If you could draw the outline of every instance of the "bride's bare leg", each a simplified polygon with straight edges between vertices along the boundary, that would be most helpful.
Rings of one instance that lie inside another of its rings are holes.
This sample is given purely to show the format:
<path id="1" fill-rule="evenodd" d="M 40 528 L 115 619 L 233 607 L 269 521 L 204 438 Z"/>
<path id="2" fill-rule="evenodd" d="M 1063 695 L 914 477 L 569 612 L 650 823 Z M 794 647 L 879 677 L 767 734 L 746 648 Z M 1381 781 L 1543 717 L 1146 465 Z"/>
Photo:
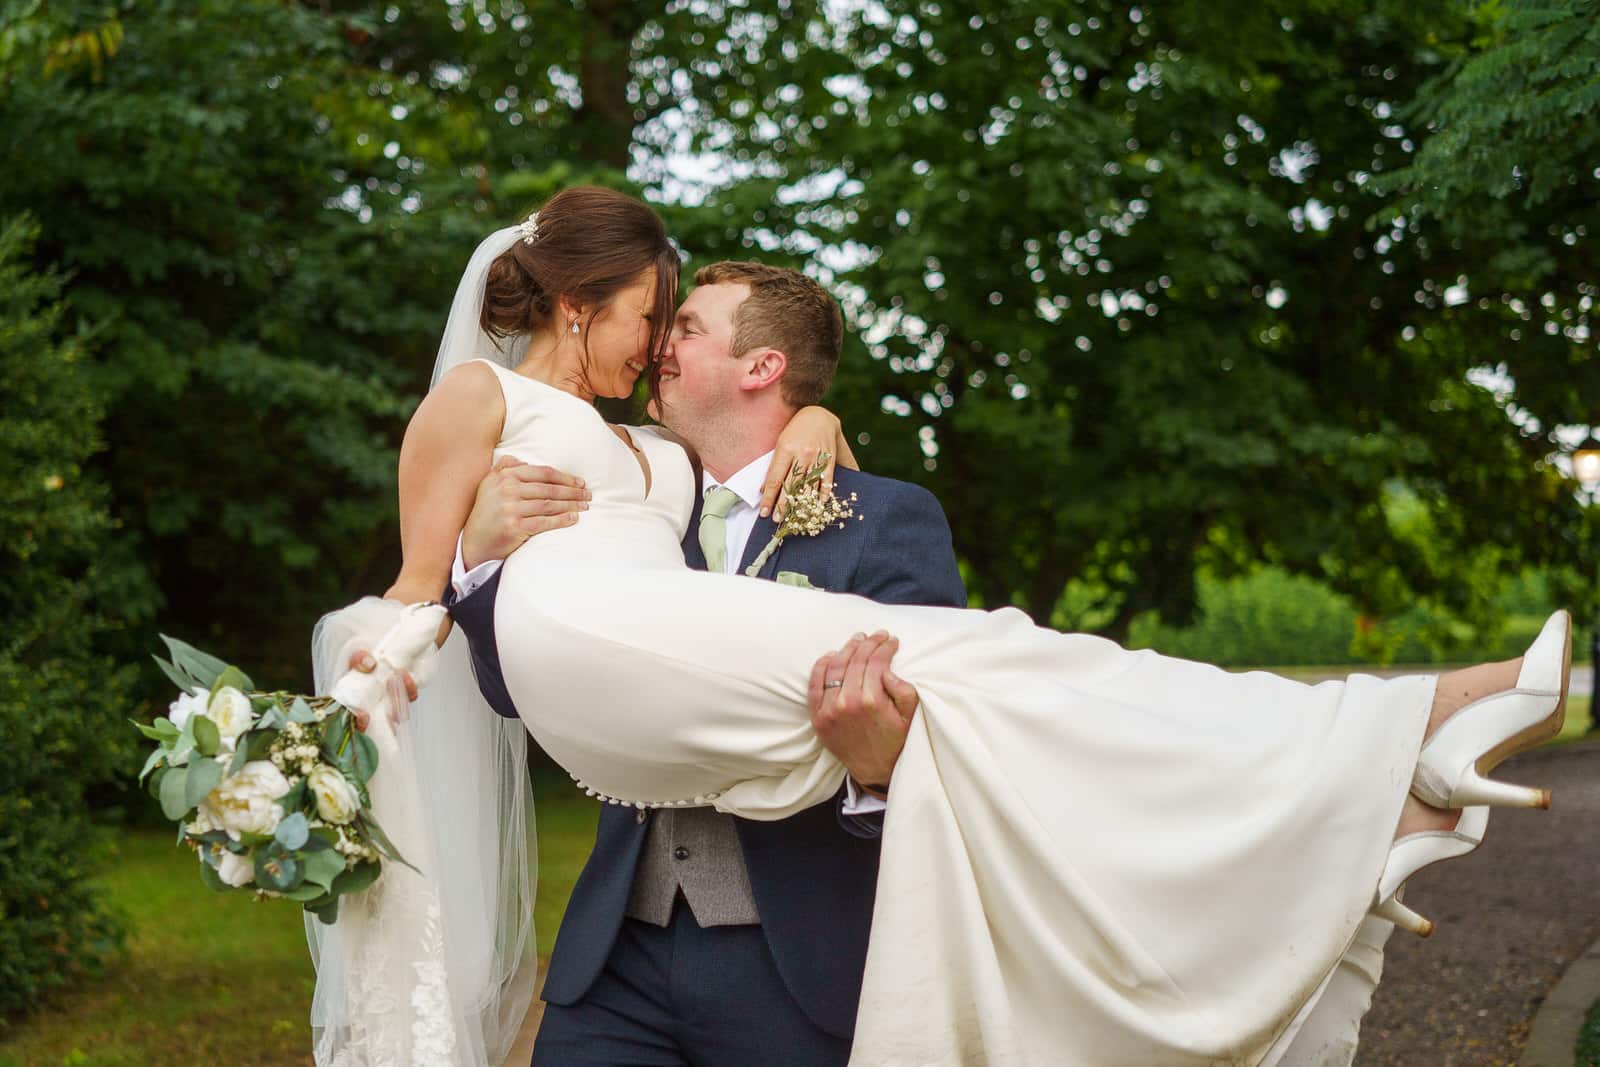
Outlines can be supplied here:
<path id="1" fill-rule="evenodd" d="M 1439 809 L 1426 804 L 1412 795 L 1407 795 L 1394 836 L 1395 840 L 1413 834 L 1431 831 L 1446 831 L 1454 829 L 1462 815 L 1460 809 Z"/>
<path id="2" fill-rule="evenodd" d="M 1471 703 L 1494 693 L 1514 688 L 1522 667 L 1522 657 L 1510 660 L 1478 664 L 1440 675 L 1424 739 L 1430 738 L 1448 718 Z"/>
<path id="3" fill-rule="evenodd" d="M 1515 686 L 1522 664 L 1521 657 L 1511 660 L 1478 664 L 1443 674 L 1439 678 L 1425 738 L 1432 736 L 1442 724 L 1458 711 L 1477 700 Z M 1460 819 L 1461 810 L 1436 808 L 1412 796 L 1407 796 L 1395 833 L 1395 839 L 1416 833 L 1453 830 Z"/>

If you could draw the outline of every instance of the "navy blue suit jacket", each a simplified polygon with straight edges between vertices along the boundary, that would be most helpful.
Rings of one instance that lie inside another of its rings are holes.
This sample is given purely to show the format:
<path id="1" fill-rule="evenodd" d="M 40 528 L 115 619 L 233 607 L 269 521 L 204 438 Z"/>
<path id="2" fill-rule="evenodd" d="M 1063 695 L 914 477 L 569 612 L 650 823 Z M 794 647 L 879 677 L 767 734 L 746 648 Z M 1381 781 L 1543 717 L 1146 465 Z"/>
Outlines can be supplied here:
<path id="1" fill-rule="evenodd" d="M 839 797 L 780 821 L 734 819 L 763 931 L 785 985 L 805 1014 L 823 1030 L 846 1039 L 853 1035 L 876 887 L 881 819 L 842 816 Z M 857 594 L 888 603 L 965 606 L 965 593 L 955 560 L 948 523 L 935 497 L 916 485 L 839 468 L 835 492 L 855 496 L 856 518 L 814 537 L 789 537 L 765 564 L 759 576 L 771 579 L 780 571 L 800 572 L 819 589 Z M 601 810 L 595 846 L 568 905 L 549 966 L 543 998 L 562 1006 L 580 1001 L 604 966 L 621 925 L 648 827 L 635 809 L 606 804 Z M 450 608 L 468 640 L 479 684 L 490 704 L 503 715 L 516 715 L 502 678 L 493 630 L 498 575 Z M 741 568 L 748 567 L 775 530 L 771 519 L 760 519 L 752 533 Z M 688 564 L 701 570 L 706 565 L 695 534 L 699 520 L 698 502 L 683 546 Z M 839 634 L 839 647 L 852 635 Z"/>

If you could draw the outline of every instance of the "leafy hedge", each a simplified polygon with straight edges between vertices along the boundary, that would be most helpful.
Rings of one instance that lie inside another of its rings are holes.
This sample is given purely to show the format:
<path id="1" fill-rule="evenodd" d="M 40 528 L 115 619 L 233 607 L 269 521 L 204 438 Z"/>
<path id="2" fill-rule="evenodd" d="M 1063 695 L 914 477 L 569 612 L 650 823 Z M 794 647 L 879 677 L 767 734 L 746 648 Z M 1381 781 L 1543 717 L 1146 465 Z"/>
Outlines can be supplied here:
<path id="1" fill-rule="evenodd" d="M 1496 634 L 1485 635 L 1475 628 L 1421 607 L 1381 621 L 1363 617 L 1349 600 L 1313 580 L 1268 567 L 1234 579 L 1201 578 L 1198 584 L 1199 609 L 1195 623 L 1181 628 L 1164 624 L 1151 614 L 1140 618 L 1130 627 L 1129 647 L 1152 647 L 1166 654 L 1228 666 L 1303 666 L 1359 663 L 1422 664 L 1517 657 L 1536 634 L 1552 604 L 1543 579 L 1536 572 L 1508 582 L 1498 600 L 1503 624 Z"/>
<path id="2" fill-rule="evenodd" d="M 97 641 L 118 622 L 104 607 L 118 601 L 104 578 L 104 561 L 116 553 L 115 531 L 106 511 L 104 487 L 83 472 L 83 463 L 101 447 L 99 409 L 80 365 L 81 337 L 64 335 L 59 279 L 30 270 L 25 259 L 38 230 L 28 217 L 0 220 L 0 394 L 6 398 L 0 417 L 0 572 L 0 731 L 0 922 L 0 1019 L 35 1007 L 51 991 L 93 967 L 118 941 L 118 929 L 90 888 L 99 853 L 85 792 L 124 769 L 133 745 L 122 719 L 134 673 L 95 651 Z"/>

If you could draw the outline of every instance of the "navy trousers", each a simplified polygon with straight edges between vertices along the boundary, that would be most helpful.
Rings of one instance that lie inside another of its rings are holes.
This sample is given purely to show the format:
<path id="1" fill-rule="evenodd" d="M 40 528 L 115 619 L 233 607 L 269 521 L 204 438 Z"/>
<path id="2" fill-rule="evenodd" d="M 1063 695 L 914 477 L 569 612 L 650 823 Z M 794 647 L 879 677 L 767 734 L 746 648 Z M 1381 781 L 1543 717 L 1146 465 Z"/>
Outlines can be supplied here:
<path id="1" fill-rule="evenodd" d="M 700 927 L 681 899 L 667 928 L 625 918 L 606 965 L 584 997 L 572 1006 L 546 1005 L 533 1055 L 533 1067 L 796 1067 L 845 1067 L 851 1042 L 820 1030 L 800 1009 L 783 985 L 760 926 Z"/>

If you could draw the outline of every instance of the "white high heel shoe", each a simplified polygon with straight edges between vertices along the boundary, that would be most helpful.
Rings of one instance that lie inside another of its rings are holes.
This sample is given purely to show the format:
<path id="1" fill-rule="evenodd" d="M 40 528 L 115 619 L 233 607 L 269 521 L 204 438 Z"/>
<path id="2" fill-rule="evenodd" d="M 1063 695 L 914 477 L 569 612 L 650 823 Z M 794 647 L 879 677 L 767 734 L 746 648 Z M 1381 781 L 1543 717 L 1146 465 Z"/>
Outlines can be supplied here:
<path id="1" fill-rule="evenodd" d="M 1486 775 L 1508 756 L 1556 736 L 1564 720 L 1571 661 L 1571 617 L 1565 610 L 1554 612 L 1525 654 L 1515 687 L 1477 700 L 1448 719 L 1422 747 L 1410 791 L 1423 802 L 1439 808 L 1460 808 L 1474 805 L 1549 808 L 1550 791 L 1489 780 Z"/>
<path id="2" fill-rule="evenodd" d="M 1489 809 L 1486 805 L 1464 808 L 1456 828 L 1448 831 L 1428 831 L 1406 835 L 1393 843 L 1377 889 L 1375 902 L 1371 910 L 1374 914 L 1422 937 L 1428 937 L 1434 932 L 1435 924 L 1399 901 L 1399 893 L 1405 881 L 1425 867 L 1443 860 L 1465 855 L 1480 844 L 1486 831 Z"/>

